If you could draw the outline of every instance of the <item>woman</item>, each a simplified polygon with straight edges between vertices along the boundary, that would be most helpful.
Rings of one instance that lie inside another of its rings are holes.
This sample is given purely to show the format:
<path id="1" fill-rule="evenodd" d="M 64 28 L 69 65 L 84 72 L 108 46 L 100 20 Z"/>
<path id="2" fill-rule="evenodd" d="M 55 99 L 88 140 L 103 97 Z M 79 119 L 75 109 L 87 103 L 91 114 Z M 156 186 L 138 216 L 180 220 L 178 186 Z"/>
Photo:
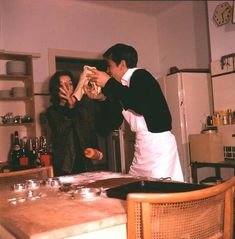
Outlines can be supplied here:
<path id="1" fill-rule="evenodd" d="M 85 148 L 89 147 L 94 148 L 98 148 L 97 139 L 95 131 L 94 114 L 94 104 L 88 97 L 84 96 L 81 101 L 77 102 L 71 96 L 77 84 L 71 72 L 67 71 L 58 71 L 50 78 L 49 87 L 49 91 L 51 95 L 51 101 L 52 105 L 48 108 L 46 113 L 51 132 L 51 136 L 53 152 L 53 162 L 54 172 L 56 176 L 72 174 L 93 170 L 93 165 L 90 159 L 85 158 L 84 153 Z"/>

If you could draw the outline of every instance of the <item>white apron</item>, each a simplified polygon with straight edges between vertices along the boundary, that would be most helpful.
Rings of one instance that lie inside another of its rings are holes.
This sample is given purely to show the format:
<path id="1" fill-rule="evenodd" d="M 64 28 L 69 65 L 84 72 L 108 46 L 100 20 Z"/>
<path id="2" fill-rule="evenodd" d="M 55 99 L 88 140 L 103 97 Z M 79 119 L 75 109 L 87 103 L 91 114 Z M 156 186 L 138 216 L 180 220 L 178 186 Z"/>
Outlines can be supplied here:
<path id="1" fill-rule="evenodd" d="M 133 161 L 129 171 L 129 174 L 136 176 L 142 176 L 158 178 L 164 177 L 171 177 L 172 180 L 180 181 L 184 181 L 181 167 L 179 159 L 177 147 L 174 135 L 169 131 L 164 132 L 160 133 L 153 133 L 149 132 L 144 118 L 142 115 L 139 115 L 134 112 L 130 110 L 123 110 L 122 113 L 125 119 L 129 124 L 132 131 L 135 132 L 136 136 L 134 148 L 135 148 Z M 122 84 L 129 86 L 128 81 L 122 81 Z M 133 74 L 134 69 L 132 69 Z"/>

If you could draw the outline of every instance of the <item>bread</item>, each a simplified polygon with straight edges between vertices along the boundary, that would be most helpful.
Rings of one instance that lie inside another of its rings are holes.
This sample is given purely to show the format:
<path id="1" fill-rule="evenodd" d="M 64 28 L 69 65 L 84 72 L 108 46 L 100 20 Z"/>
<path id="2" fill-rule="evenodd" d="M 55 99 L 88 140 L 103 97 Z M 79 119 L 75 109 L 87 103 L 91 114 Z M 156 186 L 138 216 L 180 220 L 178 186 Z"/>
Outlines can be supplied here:
<path id="1" fill-rule="evenodd" d="M 84 153 L 85 157 L 90 159 L 97 160 L 102 160 L 103 158 L 103 153 L 96 149 L 92 148 L 86 148 L 84 151 Z"/>
<path id="2" fill-rule="evenodd" d="M 77 86 L 73 94 L 73 96 L 75 96 L 78 101 L 80 101 L 84 93 L 84 89 L 83 88 L 84 86 L 88 86 L 88 88 L 92 94 L 97 95 L 101 92 L 101 88 L 96 85 L 95 82 L 91 82 L 87 75 L 88 74 L 92 73 L 91 70 L 92 69 L 96 69 L 96 67 L 93 67 L 85 65 L 83 69 L 83 71 L 81 75 Z"/>

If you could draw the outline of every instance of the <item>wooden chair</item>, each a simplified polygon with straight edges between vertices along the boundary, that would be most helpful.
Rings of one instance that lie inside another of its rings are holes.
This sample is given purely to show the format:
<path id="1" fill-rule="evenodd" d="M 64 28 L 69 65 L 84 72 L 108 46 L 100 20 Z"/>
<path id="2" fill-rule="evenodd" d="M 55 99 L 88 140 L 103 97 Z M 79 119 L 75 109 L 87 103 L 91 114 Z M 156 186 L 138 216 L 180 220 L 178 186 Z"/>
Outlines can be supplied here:
<path id="1" fill-rule="evenodd" d="M 24 170 L 15 171 L 4 173 L 0 173 L 0 183 L 11 182 L 11 183 L 18 182 L 22 182 L 28 179 L 45 179 L 49 177 L 53 177 L 54 175 L 52 166 L 46 166 L 48 167 L 43 167 L 30 169 Z"/>
<path id="2" fill-rule="evenodd" d="M 219 239 L 233 239 L 233 197 L 235 182 L 235 176 L 229 180 L 220 184 L 207 188 L 189 192 L 171 193 L 129 193 L 127 199 L 127 214 L 128 218 L 127 223 L 128 235 L 128 239 Z"/>

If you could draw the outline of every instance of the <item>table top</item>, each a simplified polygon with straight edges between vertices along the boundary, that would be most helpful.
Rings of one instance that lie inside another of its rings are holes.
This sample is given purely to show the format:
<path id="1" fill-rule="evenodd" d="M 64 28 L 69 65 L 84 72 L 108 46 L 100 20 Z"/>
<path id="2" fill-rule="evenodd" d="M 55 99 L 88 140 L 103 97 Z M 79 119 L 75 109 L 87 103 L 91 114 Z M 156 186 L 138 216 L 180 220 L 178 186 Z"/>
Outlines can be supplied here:
<path id="1" fill-rule="evenodd" d="M 26 200 L 13 206 L 10 202 L 13 197 L 19 199 L 24 197 L 25 192 L 16 193 L 11 188 L 12 185 L 0 184 L 0 188 L 1 192 L 0 197 L 0 224 L 18 238 L 44 238 L 51 239 L 69 237 L 126 223 L 126 202 L 118 199 L 107 198 L 104 194 L 92 200 L 85 201 L 78 198 L 71 198 L 71 195 L 61 192 L 57 189 L 40 188 L 40 192 L 43 196 L 36 200 Z M 127 183 L 140 180 L 123 174 L 108 172 L 95 172 L 91 173 L 86 173 L 78 175 L 59 177 L 63 183 L 77 183 L 91 187 L 103 187 L 104 189 L 118 186 Z"/>

